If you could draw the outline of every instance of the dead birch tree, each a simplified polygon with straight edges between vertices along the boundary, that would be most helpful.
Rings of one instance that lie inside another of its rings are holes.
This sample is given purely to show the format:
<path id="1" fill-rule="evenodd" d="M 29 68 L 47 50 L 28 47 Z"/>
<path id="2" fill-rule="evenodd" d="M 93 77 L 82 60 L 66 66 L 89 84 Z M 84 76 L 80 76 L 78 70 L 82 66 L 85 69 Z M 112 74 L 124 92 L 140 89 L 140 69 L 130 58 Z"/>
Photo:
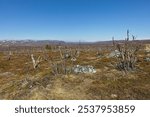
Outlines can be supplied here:
<path id="1" fill-rule="evenodd" d="M 42 60 L 43 59 L 39 56 L 36 61 L 33 54 L 31 54 L 32 64 L 33 62 L 33 67 L 34 69 L 38 68 L 40 63 Z"/>
<path id="2" fill-rule="evenodd" d="M 113 38 L 113 44 L 116 50 L 118 50 L 120 52 L 120 56 L 115 58 L 117 58 L 117 68 L 120 70 L 125 72 L 126 74 L 128 71 L 132 71 L 135 70 L 135 66 L 137 62 L 137 53 L 140 48 L 140 44 L 135 42 L 135 36 L 132 36 L 132 40 L 130 40 L 129 34 L 129 30 L 127 30 L 127 38 L 122 42 L 124 43 L 116 43 Z"/>

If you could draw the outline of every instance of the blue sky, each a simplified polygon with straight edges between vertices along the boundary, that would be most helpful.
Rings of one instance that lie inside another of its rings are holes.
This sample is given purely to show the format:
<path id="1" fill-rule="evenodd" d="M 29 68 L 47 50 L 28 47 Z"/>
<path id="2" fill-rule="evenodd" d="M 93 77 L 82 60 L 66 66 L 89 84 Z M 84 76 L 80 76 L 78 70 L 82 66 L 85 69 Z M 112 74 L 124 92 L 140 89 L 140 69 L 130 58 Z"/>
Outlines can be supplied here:
<path id="1" fill-rule="evenodd" d="M 45 39 L 55 40 L 74 41 L 92 41 L 111 40 L 112 35 L 117 39 L 123 39 L 126 35 L 126 30 L 129 29 L 132 34 L 137 36 L 138 39 L 150 38 L 150 0 L 0 0 L 0 40 L 7 39 L 36 39 L 40 40 Z"/>

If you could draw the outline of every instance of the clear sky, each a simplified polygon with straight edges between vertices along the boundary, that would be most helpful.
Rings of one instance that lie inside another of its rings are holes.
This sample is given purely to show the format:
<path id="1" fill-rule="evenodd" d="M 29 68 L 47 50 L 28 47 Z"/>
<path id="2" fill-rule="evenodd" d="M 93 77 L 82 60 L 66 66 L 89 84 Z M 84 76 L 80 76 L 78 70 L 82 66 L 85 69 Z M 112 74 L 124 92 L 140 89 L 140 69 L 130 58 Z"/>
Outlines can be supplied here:
<path id="1" fill-rule="evenodd" d="M 123 39 L 126 35 L 126 30 L 129 29 L 132 34 L 137 36 L 138 39 L 150 38 L 150 0 L 0 0 L 0 40 L 7 39 L 36 39 L 40 40 L 45 39 L 55 40 L 72 41 L 92 41 L 111 40 L 112 35 L 117 39 Z"/>

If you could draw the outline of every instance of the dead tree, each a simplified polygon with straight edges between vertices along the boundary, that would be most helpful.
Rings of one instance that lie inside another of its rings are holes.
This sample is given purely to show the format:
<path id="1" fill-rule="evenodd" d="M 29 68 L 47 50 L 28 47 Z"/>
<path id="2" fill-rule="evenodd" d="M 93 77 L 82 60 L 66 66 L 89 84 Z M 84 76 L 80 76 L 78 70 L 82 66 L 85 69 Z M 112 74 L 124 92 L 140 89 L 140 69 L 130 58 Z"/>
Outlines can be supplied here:
<path id="1" fill-rule="evenodd" d="M 7 60 L 11 60 L 12 55 L 12 51 L 11 50 L 9 45 L 8 50 Z"/>
<path id="2" fill-rule="evenodd" d="M 40 63 L 42 60 L 43 59 L 39 56 L 36 61 L 33 54 L 31 54 L 32 64 L 33 62 L 33 67 L 34 69 L 38 68 Z"/>
<path id="3" fill-rule="evenodd" d="M 73 62 L 74 62 L 77 60 L 77 56 L 78 58 L 80 53 L 78 49 L 71 49 L 71 48 L 67 50 L 65 49 L 66 50 L 62 50 L 60 47 L 59 49 L 61 60 L 65 60 L 69 59 Z"/>
<path id="4" fill-rule="evenodd" d="M 59 59 L 54 59 L 57 58 L 53 56 L 53 57 L 47 54 L 49 53 L 45 52 L 47 51 L 43 52 L 44 53 L 44 57 L 43 57 L 45 61 L 47 61 L 50 67 L 53 74 L 53 75 L 57 76 L 55 75 L 64 74 L 62 75 L 70 74 L 72 72 L 72 68 L 73 64 L 77 59 L 78 56 L 79 58 L 79 53 L 78 49 L 74 49 L 74 50 L 70 48 L 71 49 L 66 48 L 62 48 L 61 46 L 58 47 L 59 55 Z M 71 67 L 69 64 L 67 64 L 71 62 L 72 63 Z"/>
<path id="5" fill-rule="evenodd" d="M 54 70 L 56 74 L 67 74 L 72 72 L 72 68 L 74 64 L 74 63 L 77 59 L 78 56 L 79 58 L 79 53 L 80 53 L 78 49 L 74 49 L 74 50 L 70 48 L 71 49 L 65 49 L 67 48 L 61 49 L 63 48 L 59 47 L 60 59 L 60 61 L 58 62 L 53 62 L 52 64 L 53 72 Z M 70 60 L 72 64 L 70 65 L 72 66 L 67 65 L 67 61 L 68 63 Z"/>
<path id="6" fill-rule="evenodd" d="M 125 72 L 126 73 L 130 71 L 131 71 L 135 70 L 135 66 L 137 62 L 137 53 L 140 48 L 140 44 L 135 42 L 135 36 L 132 36 L 132 40 L 130 42 L 129 38 L 130 40 L 129 34 L 129 30 L 127 30 L 127 38 L 122 42 L 124 43 L 116 43 L 113 38 L 113 44 L 115 48 L 116 51 L 117 49 L 120 53 L 120 56 L 116 57 L 117 59 L 117 68 L 120 70 Z"/>
<path id="7" fill-rule="evenodd" d="M 70 48 L 71 49 L 64 49 L 64 50 L 60 48 L 62 47 L 59 47 L 59 50 L 61 59 L 74 59 L 74 60 L 78 57 L 79 57 L 80 52 L 79 51 L 78 49 L 74 49 L 74 50 Z"/>
<path id="8" fill-rule="evenodd" d="M 8 60 L 11 60 L 12 53 L 13 52 L 9 51 L 8 58 Z"/>

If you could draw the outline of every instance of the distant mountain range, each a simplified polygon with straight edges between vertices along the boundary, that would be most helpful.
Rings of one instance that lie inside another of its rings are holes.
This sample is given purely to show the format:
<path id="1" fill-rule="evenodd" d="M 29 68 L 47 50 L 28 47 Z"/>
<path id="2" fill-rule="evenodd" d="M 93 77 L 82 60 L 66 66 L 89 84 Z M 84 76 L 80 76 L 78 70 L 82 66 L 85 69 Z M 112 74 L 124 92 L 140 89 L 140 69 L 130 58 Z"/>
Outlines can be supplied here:
<path id="1" fill-rule="evenodd" d="M 32 45 L 36 46 L 40 46 L 53 44 L 58 45 L 73 44 L 102 44 L 106 45 L 108 44 L 112 44 L 112 41 L 105 41 L 91 42 L 68 42 L 56 40 L 0 40 L 0 45 L 3 46 L 8 46 L 12 45 L 19 46 L 34 46 Z M 150 43 L 150 39 L 145 39 L 147 40 L 136 40 L 137 42 L 146 43 Z M 116 42 L 120 42 L 120 43 L 124 41 L 122 40 L 116 40 Z"/>
<path id="2" fill-rule="evenodd" d="M 8 45 L 12 45 L 27 46 L 32 46 L 30 45 L 40 46 L 48 44 L 65 44 L 65 42 L 64 41 L 50 40 L 0 40 L 0 45 L 4 45 L 4 46 Z"/>

